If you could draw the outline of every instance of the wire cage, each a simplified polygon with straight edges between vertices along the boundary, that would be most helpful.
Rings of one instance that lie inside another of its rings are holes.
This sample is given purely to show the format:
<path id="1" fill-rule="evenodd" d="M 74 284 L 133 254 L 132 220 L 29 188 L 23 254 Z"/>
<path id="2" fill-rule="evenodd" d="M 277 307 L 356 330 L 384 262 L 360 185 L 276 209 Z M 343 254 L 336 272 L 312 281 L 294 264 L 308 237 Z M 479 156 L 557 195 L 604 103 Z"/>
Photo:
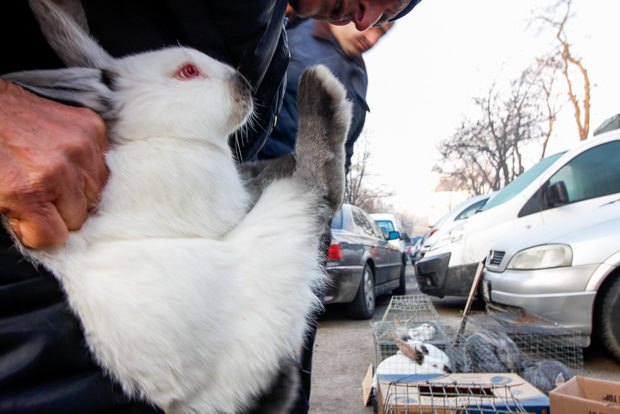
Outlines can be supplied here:
<path id="1" fill-rule="evenodd" d="M 446 327 L 436 321 L 414 321 L 408 320 L 399 324 L 394 321 L 383 321 L 371 323 L 375 350 L 375 369 L 383 368 L 383 373 L 387 368 L 390 374 L 399 373 L 427 373 L 436 370 L 422 360 L 415 364 L 410 363 L 408 358 L 393 358 L 400 352 L 395 336 L 397 331 L 403 328 L 411 334 L 410 339 L 424 344 L 424 349 L 413 349 L 413 352 L 430 352 L 429 357 L 434 358 L 443 358 L 451 371 L 461 371 L 464 363 L 464 351 L 454 346 L 451 338 L 446 331 Z M 438 365 L 439 370 L 443 370 L 443 364 Z M 416 337 L 416 333 L 421 334 Z"/>
<path id="2" fill-rule="evenodd" d="M 492 383 L 445 382 L 430 380 L 411 383 L 392 382 L 386 385 L 379 412 L 386 414 L 407 414 L 424 413 L 459 414 L 463 413 L 472 414 L 506 414 L 510 413 L 527 414 L 528 412 L 514 395 L 510 386 L 493 384 Z"/>
<path id="3" fill-rule="evenodd" d="M 373 334 L 375 353 L 374 368 L 380 372 L 394 374 L 446 372 L 444 365 L 452 372 L 461 372 L 464 366 L 464 351 L 453 346 L 453 340 L 449 326 L 443 324 L 429 296 L 422 294 L 417 295 L 407 295 L 393 296 L 380 322 L 371 323 Z M 397 338 L 407 343 L 397 344 Z M 409 357 L 400 357 L 403 353 L 407 354 L 409 350 Z"/>
<path id="4" fill-rule="evenodd" d="M 538 392 L 548 395 L 551 390 L 574 376 L 573 370 L 583 369 L 583 354 L 584 338 L 573 330 L 567 329 L 537 316 L 520 312 L 488 312 L 467 316 L 455 327 L 454 320 L 440 317 L 427 295 L 394 296 L 381 321 L 371 323 L 375 349 L 375 389 L 389 383 L 388 391 L 392 403 L 385 413 L 519 413 L 519 402 L 513 400 L 510 388 L 503 389 L 497 385 L 477 385 L 471 389 L 458 387 L 446 388 L 435 394 L 436 388 L 422 388 L 433 395 L 424 394 L 425 404 L 419 402 L 420 387 L 407 381 L 415 382 L 448 375 L 515 375 Z M 494 394 L 481 394 L 491 386 Z M 476 404 L 471 392 L 480 400 L 482 404 Z M 399 405 L 398 401 L 408 401 L 405 408 Z M 502 395 L 495 404 L 496 391 Z M 507 400 L 512 401 L 507 405 L 501 402 Z M 459 403 L 458 409 L 452 406 Z"/>
<path id="5" fill-rule="evenodd" d="M 415 295 L 396 295 L 392 296 L 389 304 L 382 318 L 382 321 L 392 321 L 394 316 L 398 317 L 400 320 L 404 321 L 408 320 L 421 322 L 428 321 L 438 321 L 440 318 L 429 296 L 425 294 L 419 294 Z"/>
<path id="6" fill-rule="evenodd" d="M 532 360 L 536 361 L 553 360 L 561 363 L 571 369 L 578 370 L 583 369 L 583 347 L 587 346 L 587 338 L 576 331 L 568 328 L 562 327 L 557 324 L 538 316 L 520 311 L 506 311 L 504 312 L 492 312 L 481 315 L 473 316 L 467 319 L 468 329 L 464 332 L 476 332 L 493 331 L 505 334 L 515 343 L 521 353 L 521 360 Z M 461 344 L 465 343 L 467 338 L 458 338 Z"/>

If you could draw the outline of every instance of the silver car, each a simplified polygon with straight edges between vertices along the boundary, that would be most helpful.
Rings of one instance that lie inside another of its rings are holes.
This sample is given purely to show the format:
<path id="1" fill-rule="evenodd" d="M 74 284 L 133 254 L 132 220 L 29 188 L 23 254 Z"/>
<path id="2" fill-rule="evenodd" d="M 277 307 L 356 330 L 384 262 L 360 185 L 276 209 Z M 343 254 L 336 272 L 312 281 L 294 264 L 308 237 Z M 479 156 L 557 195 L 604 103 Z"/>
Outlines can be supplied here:
<path id="1" fill-rule="evenodd" d="M 516 307 L 578 331 L 586 338 L 583 345 L 587 346 L 593 332 L 598 333 L 600 341 L 615 358 L 620 361 L 620 200 L 600 206 L 590 213 L 577 215 L 559 225 L 545 226 L 507 239 L 495 245 L 486 260 L 482 284 L 482 293 L 485 300 L 491 307 L 498 306 Z"/>

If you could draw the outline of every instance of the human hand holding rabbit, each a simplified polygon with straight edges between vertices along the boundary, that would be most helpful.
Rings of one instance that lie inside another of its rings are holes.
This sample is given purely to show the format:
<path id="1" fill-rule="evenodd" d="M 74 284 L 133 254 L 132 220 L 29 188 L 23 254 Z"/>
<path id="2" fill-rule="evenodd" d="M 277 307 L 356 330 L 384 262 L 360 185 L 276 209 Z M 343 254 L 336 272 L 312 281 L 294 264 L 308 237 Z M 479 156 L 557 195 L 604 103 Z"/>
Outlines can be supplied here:
<path id="1" fill-rule="evenodd" d="M 89 107 L 105 120 L 111 143 L 104 156 L 111 172 L 96 209 L 89 213 L 89 219 L 60 246 L 47 249 L 22 249 L 27 257 L 51 271 L 66 291 L 68 304 L 80 320 L 88 346 L 98 364 L 120 384 L 125 394 L 143 399 L 169 413 L 241 413 L 257 407 L 262 413 L 287 412 L 297 394 L 297 352 L 302 346 L 309 318 L 321 304 L 314 290 L 323 284 L 325 275 L 320 266 L 319 242 L 326 223 L 342 202 L 344 187 L 344 143 L 352 115 L 344 88 L 326 67 L 317 66 L 305 72 L 299 86 L 300 131 L 294 155 L 282 163 L 276 161 L 278 175 L 269 166 L 253 177 L 250 189 L 238 169 L 228 141 L 232 132 L 249 122 L 254 107 L 250 85 L 236 70 L 196 50 L 184 47 L 172 47 L 113 59 L 51 0 L 30 0 L 52 45 L 56 44 L 68 68 L 19 72 L 2 75 L 6 80 L 25 86 L 36 94 Z M 281 243 L 284 239 L 294 255 L 281 255 Z"/>
<path id="2" fill-rule="evenodd" d="M 59 245 L 65 241 L 70 231 L 79 229 L 87 217 L 88 209 L 97 202 L 108 173 L 104 160 L 104 154 L 109 144 L 104 123 L 100 116 L 90 109 L 65 105 L 38 96 L 10 82 L 0 79 L 0 212 L 5 214 L 15 235 L 28 247 L 39 248 Z"/>

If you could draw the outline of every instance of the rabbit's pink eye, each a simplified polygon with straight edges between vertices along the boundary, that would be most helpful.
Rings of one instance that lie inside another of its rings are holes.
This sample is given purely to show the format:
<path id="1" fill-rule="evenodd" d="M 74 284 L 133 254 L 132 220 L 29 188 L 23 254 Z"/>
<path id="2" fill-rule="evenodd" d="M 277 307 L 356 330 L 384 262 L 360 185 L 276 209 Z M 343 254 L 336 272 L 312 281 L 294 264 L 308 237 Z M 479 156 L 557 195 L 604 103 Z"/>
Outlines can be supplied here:
<path id="1" fill-rule="evenodd" d="M 186 63 L 176 73 L 175 77 L 181 80 L 187 80 L 195 78 L 201 76 L 200 70 L 195 65 L 190 63 Z"/>

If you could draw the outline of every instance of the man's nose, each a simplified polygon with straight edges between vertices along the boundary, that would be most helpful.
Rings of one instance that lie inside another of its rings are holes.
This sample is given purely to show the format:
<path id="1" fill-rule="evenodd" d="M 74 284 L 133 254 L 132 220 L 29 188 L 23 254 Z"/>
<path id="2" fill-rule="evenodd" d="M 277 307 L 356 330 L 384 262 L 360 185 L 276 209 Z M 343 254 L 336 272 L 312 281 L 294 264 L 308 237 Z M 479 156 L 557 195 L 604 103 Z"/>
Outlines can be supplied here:
<path id="1" fill-rule="evenodd" d="M 382 1 L 377 4 L 376 0 L 359 0 L 358 5 L 358 9 L 354 16 L 353 21 L 358 31 L 363 31 L 369 28 L 377 22 L 382 15 L 386 8 L 385 4 Z"/>

